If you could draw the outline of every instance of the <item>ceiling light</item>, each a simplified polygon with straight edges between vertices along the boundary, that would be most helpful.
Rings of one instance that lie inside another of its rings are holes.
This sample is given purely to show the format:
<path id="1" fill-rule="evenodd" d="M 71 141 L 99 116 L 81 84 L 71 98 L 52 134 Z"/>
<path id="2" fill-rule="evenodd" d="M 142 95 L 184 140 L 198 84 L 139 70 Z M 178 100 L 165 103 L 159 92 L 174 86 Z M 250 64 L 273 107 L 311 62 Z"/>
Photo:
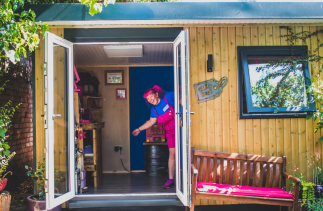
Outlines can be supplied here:
<path id="1" fill-rule="evenodd" d="M 106 45 L 108 46 L 104 46 L 104 50 L 107 56 L 107 57 L 111 58 L 118 57 L 142 57 L 143 55 L 143 46 L 141 45 Z"/>

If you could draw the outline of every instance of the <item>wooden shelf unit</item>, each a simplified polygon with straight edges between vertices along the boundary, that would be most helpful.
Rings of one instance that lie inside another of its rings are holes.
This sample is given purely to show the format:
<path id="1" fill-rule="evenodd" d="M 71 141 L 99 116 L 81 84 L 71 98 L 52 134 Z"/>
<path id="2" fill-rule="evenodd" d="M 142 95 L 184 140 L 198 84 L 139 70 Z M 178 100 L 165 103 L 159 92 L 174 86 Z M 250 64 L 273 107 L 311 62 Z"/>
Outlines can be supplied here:
<path id="1" fill-rule="evenodd" d="M 94 179 L 94 187 L 98 187 L 96 186 L 100 183 L 102 176 L 102 136 L 101 129 L 104 128 L 104 122 L 100 122 L 102 123 L 81 123 L 80 125 L 83 130 L 83 131 L 88 130 L 92 130 L 93 132 L 93 164 L 91 165 L 84 165 L 84 169 L 87 171 L 92 172 L 92 175 Z M 83 138 L 82 140 L 82 148 L 83 146 Z"/>
<path id="2" fill-rule="evenodd" d="M 86 96 L 82 96 L 82 99 L 84 108 L 89 108 L 91 113 L 90 116 L 91 118 L 92 116 L 92 120 L 101 120 L 101 119 L 103 115 L 102 108 L 103 106 L 102 97 Z"/>

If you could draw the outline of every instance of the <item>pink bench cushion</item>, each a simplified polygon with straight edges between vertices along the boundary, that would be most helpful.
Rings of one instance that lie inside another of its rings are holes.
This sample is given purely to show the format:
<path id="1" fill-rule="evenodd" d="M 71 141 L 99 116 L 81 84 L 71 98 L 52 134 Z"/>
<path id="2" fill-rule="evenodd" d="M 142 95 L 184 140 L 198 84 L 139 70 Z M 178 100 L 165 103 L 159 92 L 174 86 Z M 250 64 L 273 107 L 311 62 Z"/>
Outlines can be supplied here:
<path id="1" fill-rule="evenodd" d="M 214 193 L 224 194 L 235 195 L 256 196 L 261 197 L 282 198 L 285 198 L 294 199 L 294 197 L 283 190 L 284 189 L 278 188 L 265 188 L 261 187 L 241 186 L 235 185 L 219 184 L 213 183 L 197 182 L 197 189 L 199 192 Z"/>

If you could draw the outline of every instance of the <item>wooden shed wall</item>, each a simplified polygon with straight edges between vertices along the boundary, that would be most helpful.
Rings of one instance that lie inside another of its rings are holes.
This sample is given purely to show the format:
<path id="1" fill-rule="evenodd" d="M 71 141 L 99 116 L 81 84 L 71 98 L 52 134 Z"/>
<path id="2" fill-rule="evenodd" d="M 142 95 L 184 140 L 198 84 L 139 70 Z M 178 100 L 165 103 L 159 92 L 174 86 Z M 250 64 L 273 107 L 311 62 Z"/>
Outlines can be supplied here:
<path id="1" fill-rule="evenodd" d="M 259 154 L 269 156 L 287 156 L 287 171 L 291 170 L 296 166 L 300 168 L 301 172 L 311 179 L 311 175 L 308 170 L 306 158 L 318 152 L 322 153 L 322 143 L 318 140 L 321 136 L 320 132 L 314 133 L 315 124 L 313 120 L 307 120 L 303 118 L 283 119 L 269 119 L 239 120 L 238 115 L 238 76 L 236 50 L 238 46 L 272 46 L 289 45 L 285 38 L 279 37 L 288 33 L 287 29 L 282 29 L 278 26 L 246 26 L 236 25 L 238 26 L 189 27 L 190 59 L 190 65 L 191 111 L 196 113 L 191 116 L 192 120 L 191 131 L 191 146 L 198 149 L 237 153 Z M 44 154 L 44 140 L 43 115 L 44 90 L 43 73 L 44 47 L 42 39 L 39 46 L 35 52 L 35 87 L 36 135 L 37 161 L 41 161 Z M 219 97 L 213 100 L 201 103 L 197 103 L 193 86 L 196 83 L 212 78 L 218 80 L 224 76 L 228 76 L 228 83 Z M 304 42 L 298 42 L 297 45 L 308 45 L 310 50 L 317 47 L 319 42 L 323 42 L 323 36 L 319 34 Z M 323 30 L 322 26 L 307 26 L 292 26 L 294 32 Z M 213 72 L 206 73 L 206 62 L 208 54 L 213 54 Z M 49 31 L 63 38 L 63 28 L 51 28 Z M 223 204 L 223 202 L 203 200 L 196 204 Z M 310 69 L 312 76 L 319 71 L 310 65 Z M 323 52 L 319 51 L 320 55 L 323 56 Z"/>
<path id="2" fill-rule="evenodd" d="M 44 122 L 44 117 L 40 116 L 44 114 L 44 44 L 43 35 L 39 33 L 40 42 L 39 47 L 35 49 L 35 109 L 36 115 L 35 113 L 36 129 L 35 127 L 36 133 L 36 138 L 35 136 L 36 142 L 36 156 L 36 162 L 42 162 L 45 155 L 44 151 L 45 145 Z M 63 28 L 50 28 L 50 32 L 60 37 L 64 38 L 64 32 Z M 64 65 L 64 60 L 59 60 L 61 61 L 57 61 L 57 65 Z"/>
<path id="3" fill-rule="evenodd" d="M 191 111 L 196 113 L 191 116 L 191 146 L 197 149 L 236 153 L 257 154 L 269 156 L 287 156 L 287 171 L 291 171 L 296 166 L 300 168 L 301 173 L 307 176 L 307 179 L 311 180 L 311 175 L 308 170 L 307 161 L 307 157 L 322 151 L 323 144 L 318 140 L 321 136 L 320 132 L 314 133 L 315 124 L 313 120 L 307 120 L 303 118 L 265 119 L 244 120 L 238 118 L 238 82 L 237 55 L 237 46 L 272 46 L 289 45 L 285 38 L 279 37 L 288 33 L 287 29 L 282 29 L 278 26 L 267 25 L 269 26 L 246 26 L 212 27 L 189 27 L 190 57 L 190 83 Z M 193 84 L 212 78 L 218 80 L 224 76 L 228 77 L 228 83 L 224 88 L 222 94 L 216 99 L 201 103 L 198 103 L 196 99 Z M 320 41 L 323 42 L 323 36 L 319 35 L 306 40 L 306 42 L 299 41 L 296 45 L 308 45 L 310 50 L 315 49 Z M 323 27 L 309 26 L 292 26 L 294 32 L 308 31 L 312 32 L 323 29 Z M 206 62 L 208 53 L 213 55 L 213 72 L 210 73 L 206 72 Z M 312 77 L 319 71 L 310 64 L 310 69 Z M 199 204 L 214 204 L 214 201 L 202 200 Z M 319 55 L 323 55 L 321 50 Z"/>

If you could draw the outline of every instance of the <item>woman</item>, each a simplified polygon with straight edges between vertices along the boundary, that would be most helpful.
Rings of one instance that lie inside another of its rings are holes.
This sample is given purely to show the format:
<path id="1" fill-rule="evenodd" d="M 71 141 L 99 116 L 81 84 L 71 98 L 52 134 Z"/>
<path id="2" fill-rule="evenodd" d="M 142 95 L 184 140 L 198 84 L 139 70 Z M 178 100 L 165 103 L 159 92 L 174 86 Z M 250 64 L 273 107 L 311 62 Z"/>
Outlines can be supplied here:
<path id="1" fill-rule="evenodd" d="M 149 128 L 157 122 L 158 124 L 162 124 L 166 132 L 166 136 L 169 149 L 169 157 L 168 164 L 169 176 L 169 180 L 165 183 L 164 188 L 169 188 L 174 185 L 175 163 L 175 123 L 174 100 L 174 92 L 166 92 L 159 87 L 155 85 L 154 87 L 149 89 L 144 93 L 144 97 L 148 103 L 152 105 L 150 115 L 150 119 L 145 123 L 133 131 L 132 134 L 136 136 L 143 130 Z"/>

